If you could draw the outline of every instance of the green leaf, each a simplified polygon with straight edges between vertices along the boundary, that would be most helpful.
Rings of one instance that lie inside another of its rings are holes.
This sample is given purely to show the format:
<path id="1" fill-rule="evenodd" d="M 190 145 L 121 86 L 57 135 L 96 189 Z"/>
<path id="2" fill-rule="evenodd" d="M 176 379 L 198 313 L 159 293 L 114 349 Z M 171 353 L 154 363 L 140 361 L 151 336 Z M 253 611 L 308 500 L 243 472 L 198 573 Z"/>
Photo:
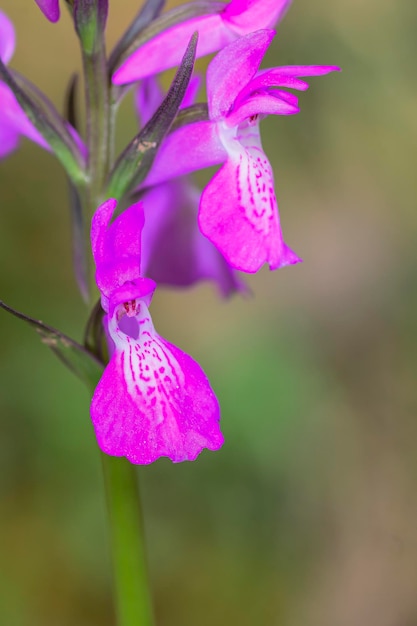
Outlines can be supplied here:
<path id="1" fill-rule="evenodd" d="M 24 77 L 13 71 L 9 71 L 0 58 L 0 77 L 11 89 L 21 107 L 35 127 L 48 143 L 65 169 L 69 177 L 76 183 L 84 183 L 86 179 L 84 159 L 74 139 L 68 129 L 66 124 L 53 105 L 40 90 Z"/>
<path id="2" fill-rule="evenodd" d="M 226 6 L 225 2 L 220 2 L 216 0 L 194 0 L 193 2 L 187 3 L 172 9 L 151 22 L 147 27 L 140 30 L 137 35 L 125 49 L 121 52 L 113 69 L 113 74 L 124 62 L 124 61 L 146 42 L 152 39 L 159 34 L 175 25 L 199 16 L 207 14 L 213 14 L 222 12 Z"/>
<path id="3" fill-rule="evenodd" d="M 106 196 L 121 200 L 125 193 L 139 185 L 145 178 L 151 167 L 159 146 L 174 121 L 189 83 L 192 74 L 198 37 L 197 31 L 192 37 L 168 92 L 165 98 L 153 116 L 140 132 L 127 147 L 118 159 L 110 175 Z"/>
<path id="4" fill-rule="evenodd" d="M 49 347 L 62 362 L 91 389 L 96 386 L 101 376 L 104 369 L 104 364 L 88 350 L 58 330 L 51 327 L 16 310 L 0 301 L 0 307 L 11 314 L 27 323 L 34 328 L 40 337 L 42 342 Z"/>

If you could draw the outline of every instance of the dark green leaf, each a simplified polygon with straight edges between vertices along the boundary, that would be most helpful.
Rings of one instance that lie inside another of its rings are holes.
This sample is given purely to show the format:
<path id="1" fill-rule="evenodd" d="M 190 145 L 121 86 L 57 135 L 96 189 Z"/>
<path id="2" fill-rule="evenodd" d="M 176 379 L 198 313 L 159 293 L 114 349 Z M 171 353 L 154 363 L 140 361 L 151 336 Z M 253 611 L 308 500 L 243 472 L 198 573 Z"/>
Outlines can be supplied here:
<path id="1" fill-rule="evenodd" d="M 194 65 L 198 34 L 194 33 L 187 48 L 177 72 L 165 98 L 151 119 L 128 146 L 118 159 L 110 176 L 106 197 L 112 197 L 120 200 L 127 191 L 131 190 L 144 180 L 151 167 L 159 146 L 174 121 L 190 80 Z"/>
<path id="2" fill-rule="evenodd" d="M 0 307 L 11 314 L 27 323 L 34 328 L 39 335 L 43 343 L 48 346 L 63 363 L 76 375 L 87 384 L 90 389 L 96 386 L 102 374 L 104 367 L 103 363 L 98 359 L 88 350 L 61 332 L 12 308 L 0 300 Z"/>

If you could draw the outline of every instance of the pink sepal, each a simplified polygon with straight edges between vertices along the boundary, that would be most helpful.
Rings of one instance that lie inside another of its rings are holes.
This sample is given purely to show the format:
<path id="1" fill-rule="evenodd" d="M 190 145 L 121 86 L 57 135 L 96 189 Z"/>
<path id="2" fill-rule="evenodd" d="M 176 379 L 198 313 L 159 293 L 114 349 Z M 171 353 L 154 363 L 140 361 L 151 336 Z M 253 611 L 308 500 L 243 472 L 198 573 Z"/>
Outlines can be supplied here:
<path id="1" fill-rule="evenodd" d="M 201 57 L 221 49 L 236 38 L 235 34 L 225 25 L 220 14 L 204 15 L 175 26 L 163 32 L 147 42 L 131 55 L 114 74 L 112 79 L 114 84 L 123 84 L 137 81 L 145 77 L 157 74 L 167 69 L 174 67 L 180 63 L 187 46 L 194 32 L 198 31 L 199 35 L 196 56 Z"/>
<path id="2" fill-rule="evenodd" d="M 219 52 L 209 65 L 207 72 L 207 91 L 210 119 L 215 121 L 227 116 L 241 90 L 248 84 L 257 71 L 266 51 L 275 35 L 275 30 L 259 30 L 244 37 L 240 38 Z"/>

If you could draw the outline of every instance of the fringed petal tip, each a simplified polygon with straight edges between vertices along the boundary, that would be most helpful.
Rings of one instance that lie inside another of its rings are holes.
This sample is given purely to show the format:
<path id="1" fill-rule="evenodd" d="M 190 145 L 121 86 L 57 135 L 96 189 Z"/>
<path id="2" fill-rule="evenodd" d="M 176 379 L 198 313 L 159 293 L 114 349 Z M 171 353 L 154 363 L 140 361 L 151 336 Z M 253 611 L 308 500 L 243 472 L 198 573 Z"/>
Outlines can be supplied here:
<path id="1" fill-rule="evenodd" d="M 303 262 L 303 259 L 298 256 L 289 246 L 283 242 L 283 244 L 279 254 L 277 260 L 269 263 L 269 266 L 271 271 L 282 268 L 288 266 L 297 264 Z"/>
<path id="2" fill-rule="evenodd" d="M 110 456 L 121 457 L 125 458 L 131 463 L 137 465 L 149 465 L 161 458 L 166 458 L 175 464 L 185 462 L 192 462 L 196 460 L 204 450 L 214 452 L 219 450 L 224 445 L 224 438 L 220 432 L 216 443 L 208 444 L 205 440 L 202 444 L 198 437 L 194 442 L 191 437 L 182 446 L 187 450 L 182 453 L 165 453 L 164 450 L 159 451 L 158 449 L 152 450 L 149 448 L 145 453 L 137 452 L 122 451 L 111 446 L 107 450 L 107 444 L 105 440 L 101 442 L 98 435 L 96 434 L 97 443 L 102 452 Z"/>

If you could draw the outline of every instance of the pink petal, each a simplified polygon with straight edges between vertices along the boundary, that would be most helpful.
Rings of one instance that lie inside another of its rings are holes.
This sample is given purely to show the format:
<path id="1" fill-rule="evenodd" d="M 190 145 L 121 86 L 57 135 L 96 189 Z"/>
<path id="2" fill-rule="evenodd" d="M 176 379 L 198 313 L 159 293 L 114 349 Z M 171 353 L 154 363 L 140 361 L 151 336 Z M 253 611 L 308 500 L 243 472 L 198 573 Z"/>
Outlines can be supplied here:
<path id="1" fill-rule="evenodd" d="M 277 203 L 275 198 L 272 168 L 263 151 L 259 134 L 258 123 L 239 128 L 239 134 L 233 137 L 234 128 L 229 130 L 230 136 L 223 136 L 224 143 L 228 146 L 229 159 L 204 190 L 200 205 L 199 223 L 201 231 L 217 246 L 231 266 L 242 271 L 254 273 L 266 262 L 274 269 L 301 261 L 284 243 L 280 225 Z"/>
<path id="2" fill-rule="evenodd" d="M 14 134 L 18 137 L 20 135 L 24 135 L 45 149 L 50 150 L 49 145 L 35 127 L 20 106 L 10 88 L 5 84 L 0 82 L 0 126 L 4 129 L 2 132 L 10 137 Z M 5 146 L 1 146 L 0 151 L 1 157 L 8 153 Z M 17 145 L 17 140 L 9 144 L 9 147 Z"/>
<path id="3" fill-rule="evenodd" d="M 292 0 L 232 0 L 223 13 L 224 19 L 231 29 L 235 30 L 238 34 L 242 35 L 261 29 L 275 26 L 283 17 L 288 8 Z"/>
<path id="4" fill-rule="evenodd" d="M 227 117 L 227 125 L 231 127 L 238 125 L 248 118 L 255 118 L 262 114 L 291 115 L 299 113 L 298 102 L 298 98 L 290 93 L 278 90 L 272 91 L 273 90 L 263 93 L 259 93 L 244 100 L 241 106 L 235 108 L 237 109 Z"/>
<path id="5" fill-rule="evenodd" d="M 174 462 L 194 460 L 204 448 L 218 450 L 224 442 L 219 427 L 220 412 L 217 400 L 203 371 L 193 359 L 157 335 L 144 302 L 138 302 L 137 329 L 131 326 L 126 335 L 120 327 L 126 317 L 117 322 L 118 313 L 114 315 L 109 325 L 109 331 L 115 346 L 115 351 L 95 391 L 91 405 L 91 415 L 99 446 L 107 454 L 126 457 L 130 462 L 137 464 L 148 464 L 163 456 L 167 456 Z"/>
<path id="6" fill-rule="evenodd" d="M 52 22 L 57 22 L 60 16 L 59 0 L 35 0 L 41 10 L 48 19 Z"/>
<path id="7" fill-rule="evenodd" d="M 0 11 L 0 58 L 6 66 L 13 55 L 15 47 L 15 33 L 13 24 L 4 12 Z"/>
<path id="8" fill-rule="evenodd" d="M 110 198 L 100 206 L 95 213 L 92 222 L 91 235 L 92 249 L 96 267 L 96 281 L 99 288 L 107 297 L 117 289 L 123 286 L 127 282 L 137 281 L 140 277 L 141 237 L 144 220 L 142 203 L 132 205 L 116 218 L 109 227 L 109 223 L 117 204 L 116 200 Z"/>
<path id="9" fill-rule="evenodd" d="M 0 158 L 6 157 L 18 147 L 20 138 L 19 134 L 12 128 L 6 124 L 3 123 L 0 116 Z"/>
<path id="10" fill-rule="evenodd" d="M 94 214 L 92 221 L 91 232 L 92 251 L 94 260 L 96 265 L 105 261 L 105 246 L 107 230 L 110 220 L 117 206 L 117 200 L 110 198 L 107 201 L 100 205 Z"/>
<path id="11" fill-rule="evenodd" d="M 335 66 L 284 66 L 261 70 L 257 74 L 242 90 L 236 99 L 235 106 L 236 107 L 255 92 L 265 88 L 274 87 L 282 87 L 305 91 L 309 87 L 308 83 L 298 78 L 301 76 L 314 76 L 323 75 L 340 69 Z"/>
<path id="12" fill-rule="evenodd" d="M 163 32 L 147 42 L 131 55 L 114 74 L 112 79 L 114 84 L 123 84 L 133 82 L 176 66 L 180 63 L 187 46 L 194 32 L 198 30 L 199 36 L 197 47 L 197 57 L 205 56 L 222 48 L 235 39 L 236 35 L 224 24 L 220 14 L 201 16 L 177 25 Z"/>
<path id="13" fill-rule="evenodd" d="M 294 65 L 290 66 L 283 66 L 269 69 L 264 71 L 264 73 L 270 76 L 276 75 L 279 80 L 281 76 L 297 77 L 318 76 L 325 75 L 334 71 L 340 71 L 339 66 L 315 65 L 307 65 L 305 66 Z M 283 86 L 279 81 L 276 85 Z"/>
<path id="14" fill-rule="evenodd" d="M 219 52 L 209 65 L 207 72 L 207 91 L 210 119 L 217 120 L 226 116 L 229 112 L 241 90 L 248 84 L 256 73 L 266 51 L 275 35 L 275 31 L 269 30 L 259 30 L 240 38 Z"/>
<path id="15" fill-rule="evenodd" d="M 196 57 L 201 57 L 221 49 L 241 36 L 257 30 L 267 28 L 272 26 L 281 20 L 290 3 L 290 0 L 232 0 L 221 13 L 200 16 L 184 22 L 173 27 L 158 35 L 144 44 L 140 49 L 133 53 L 115 73 L 112 80 L 116 84 L 122 84 L 136 81 L 147 76 L 159 73 L 167 69 L 174 67 L 180 63 L 182 56 L 193 33 L 198 30 L 199 38 Z"/>
<path id="16" fill-rule="evenodd" d="M 202 280 L 212 280 L 216 282 L 222 295 L 227 297 L 237 290 L 244 291 L 244 286 L 219 252 L 208 239 L 201 234 L 196 220 L 201 193 L 188 178 L 180 178 L 160 185 L 148 190 L 142 198 L 145 214 L 145 224 L 142 241 L 142 273 L 160 284 L 175 286 L 190 286 Z"/>
<path id="17" fill-rule="evenodd" d="M 219 138 L 216 124 L 206 121 L 188 125 L 173 132 L 165 139 L 156 157 L 151 170 L 143 186 L 152 186 L 171 179 L 208 167 L 224 162 L 227 158 L 227 154 Z"/>

